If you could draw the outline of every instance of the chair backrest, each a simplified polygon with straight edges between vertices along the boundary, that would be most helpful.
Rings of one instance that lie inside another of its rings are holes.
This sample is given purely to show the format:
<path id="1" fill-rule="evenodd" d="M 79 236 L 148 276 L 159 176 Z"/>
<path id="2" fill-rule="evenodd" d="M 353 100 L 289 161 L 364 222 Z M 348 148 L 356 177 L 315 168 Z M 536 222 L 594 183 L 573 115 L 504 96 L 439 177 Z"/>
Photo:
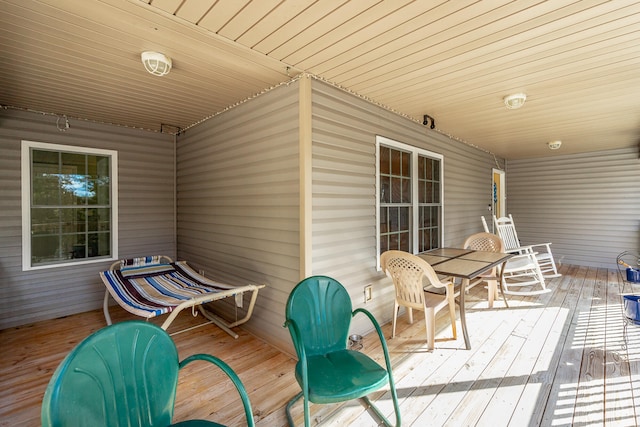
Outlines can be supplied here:
<path id="1" fill-rule="evenodd" d="M 507 217 L 503 217 L 497 218 L 494 214 L 493 219 L 496 230 L 496 234 L 499 235 L 503 242 L 506 251 L 508 251 L 520 247 L 520 243 L 511 214 Z"/>
<path id="2" fill-rule="evenodd" d="M 492 232 L 489 229 L 488 225 L 484 216 L 481 216 L 481 221 L 483 225 L 484 232 L 488 233 Z"/>
<path id="3" fill-rule="evenodd" d="M 89 336 L 71 351 L 56 370 L 46 390 L 42 405 L 42 426 L 127 426 L 132 425 L 143 426 L 165 426 L 170 425 L 173 415 L 179 367 L 177 350 L 171 338 L 165 331 L 153 324 L 139 321 L 128 321 L 106 327 Z"/>
<path id="4" fill-rule="evenodd" d="M 441 283 L 437 275 L 431 266 L 426 261 L 415 255 L 402 251 L 394 250 L 390 250 L 383 253 L 380 260 L 382 270 L 392 279 L 395 290 L 396 300 L 399 304 L 414 308 L 422 308 L 424 303 L 424 278 L 434 287 L 445 287 L 446 283 Z"/>
<path id="5" fill-rule="evenodd" d="M 486 232 L 477 233 L 470 236 L 468 236 L 463 245 L 463 249 L 469 249 L 481 251 L 494 252 L 505 252 L 504 245 L 500 237 L 494 234 Z"/>
<path id="6" fill-rule="evenodd" d="M 289 296 L 286 306 L 286 318 L 293 342 L 299 357 L 301 357 L 300 347 L 304 347 L 304 351 L 307 356 L 325 354 L 334 351 L 346 349 L 348 336 L 352 317 L 352 307 L 351 300 L 347 291 L 337 280 L 326 276 L 311 276 L 298 283 Z"/>

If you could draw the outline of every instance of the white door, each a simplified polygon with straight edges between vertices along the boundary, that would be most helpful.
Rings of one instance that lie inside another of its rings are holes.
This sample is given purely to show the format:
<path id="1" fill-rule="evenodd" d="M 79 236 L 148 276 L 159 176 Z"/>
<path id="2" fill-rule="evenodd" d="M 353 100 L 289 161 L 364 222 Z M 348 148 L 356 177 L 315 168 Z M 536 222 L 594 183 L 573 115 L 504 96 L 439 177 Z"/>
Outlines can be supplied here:
<path id="1" fill-rule="evenodd" d="M 506 215 L 506 206 L 505 202 L 506 198 L 505 193 L 505 171 L 493 168 L 492 171 L 492 185 L 491 194 L 492 192 L 491 200 L 492 214 L 499 218 Z M 491 219 L 491 229 L 493 229 L 493 222 Z"/>

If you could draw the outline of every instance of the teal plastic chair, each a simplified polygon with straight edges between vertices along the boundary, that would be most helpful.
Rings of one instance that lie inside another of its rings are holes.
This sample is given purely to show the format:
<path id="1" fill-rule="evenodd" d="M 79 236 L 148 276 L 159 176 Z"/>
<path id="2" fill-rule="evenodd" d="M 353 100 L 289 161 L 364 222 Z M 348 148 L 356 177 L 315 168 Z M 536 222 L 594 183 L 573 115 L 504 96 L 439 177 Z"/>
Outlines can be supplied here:
<path id="1" fill-rule="evenodd" d="M 224 426 L 210 421 L 194 420 L 172 424 L 179 369 L 196 360 L 209 362 L 222 369 L 234 384 L 241 397 L 248 426 L 255 426 L 247 391 L 235 373 L 223 360 L 207 354 L 195 354 L 179 362 L 177 349 L 171 337 L 161 328 L 153 324 L 140 321 L 127 321 L 103 328 L 86 338 L 71 351 L 56 369 L 45 392 L 41 414 L 42 426 L 82 426 L 138 426 L 142 427 L 187 426 Z"/>
<path id="2" fill-rule="evenodd" d="M 393 380 L 390 360 L 385 339 L 378 323 L 370 312 L 360 308 L 353 311 L 350 297 L 344 287 L 337 280 L 324 276 L 312 276 L 298 283 L 289 296 L 286 308 L 286 321 L 284 326 L 288 327 L 299 360 L 295 368 L 295 376 L 302 390 L 285 406 L 290 427 L 294 425 L 290 409 L 299 399 L 303 397 L 305 427 L 310 425 L 309 402 L 320 404 L 336 403 L 354 399 L 363 399 L 386 426 L 391 426 L 390 422 L 370 400 L 367 395 L 389 384 L 396 416 L 396 427 L 402 425 L 396 391 Z M 363 353 L 347 349 L 348 336 L 352 317 L 359 313 L 363 313 L 368 317 L 374 326 L 381 342 L 386 364 L 386 369 Z"/>

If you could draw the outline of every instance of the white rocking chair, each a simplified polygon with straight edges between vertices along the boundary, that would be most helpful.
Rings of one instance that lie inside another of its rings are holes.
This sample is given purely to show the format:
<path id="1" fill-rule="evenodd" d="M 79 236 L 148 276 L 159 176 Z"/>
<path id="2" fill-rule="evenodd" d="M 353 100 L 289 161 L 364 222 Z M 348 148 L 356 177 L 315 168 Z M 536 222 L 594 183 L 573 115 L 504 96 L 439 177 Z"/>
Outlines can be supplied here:
<path id="1" fill-rule="evenodd" d="M 522 295 L 526 296 L 533 295 L 537 295 L 550 292 L 547 288 L 534 253 L 530 252 L 516 255 L 507 261 L 502 276 L 501 288 L 503 295 Z M 467 238 L 463 247 L 476 250 L 495 252 L 505 252 L 503 241 L 495 234 L 485 232 L 483 233 L 477 233 Z M 500 278 L 499 267 L 495 267 L 494 271 L 480 277 L 478 281 L 486 281 L 488 285 L 489 307 L 492 308 L 497 288 L 497 283 L 496 279 Z M 520 290 L 519 288 L 527 286 L 527 290 Z M 505 304 L 508 305 L 505 298 Z"/>
<path id="2" fill-rule="evenodd" d="M 536 252 L 525 252 L 509 260 L 504 268 L 503 277 L 503 292 L 508 295 L 522 295 L 526 296 L 543 294 L 551 291 L 546 286 L 545 280 L 536 257 Z M 521 290 L 524 286 L 527 289 Z"/>
<path id="3" fill-rule="evenodd" d="M 488 233 L 492 233 L 492 231 L 490 231 L 484 216 L 481 216 L 481 220 L 483 225 L 484 232 Z"/>
<path id="4" fill-rule="evenodd" d="M 502 217 L 498 218 L 493 214 L 493 221 L 496 232 L 504 242 L 505 252 L 521 254 L 530 253 L 534 254 L 542 274 L 546 278 L 553 278 L 562 276 L 558 272 L 550 247 L 551 243 L 545 243 L 521 246 L 516 230 L 514 222 L 511 214 L 507 217 Z M 483 223 L 486 224 L 483 217 Z"/>

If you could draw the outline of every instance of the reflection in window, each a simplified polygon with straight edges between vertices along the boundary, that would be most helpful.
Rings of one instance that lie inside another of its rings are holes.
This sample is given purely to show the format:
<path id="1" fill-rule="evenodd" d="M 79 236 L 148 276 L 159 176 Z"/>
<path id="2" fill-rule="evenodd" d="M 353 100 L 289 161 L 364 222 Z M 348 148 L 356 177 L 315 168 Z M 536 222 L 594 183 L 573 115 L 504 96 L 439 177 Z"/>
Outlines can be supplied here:
<path id="1" fill-rule="evenodd" d="M 30 235 L 28 240 L 30 267 L 60 264 L 98 258 L 109 258 L 113 256 L 114 216 L 112 171 L 114 170 L 115 152 L 99 152 L 72 147 L 52 146 L 24 141 L 23 146 L 23 154 L 28 160 L 30 186 L 28 187 Z"/>
<path id="2" fill-rule="evenodd" d="M 440 247 L 442 232 L 442 203 L 441 199 L 442 173 L 441 168 L 442 156 L 392 141 L 378 136 L 378 202 L 379 206 L 378 219 L 378 237 L 380 254 L 393 249 L 416 253 Z"/>

